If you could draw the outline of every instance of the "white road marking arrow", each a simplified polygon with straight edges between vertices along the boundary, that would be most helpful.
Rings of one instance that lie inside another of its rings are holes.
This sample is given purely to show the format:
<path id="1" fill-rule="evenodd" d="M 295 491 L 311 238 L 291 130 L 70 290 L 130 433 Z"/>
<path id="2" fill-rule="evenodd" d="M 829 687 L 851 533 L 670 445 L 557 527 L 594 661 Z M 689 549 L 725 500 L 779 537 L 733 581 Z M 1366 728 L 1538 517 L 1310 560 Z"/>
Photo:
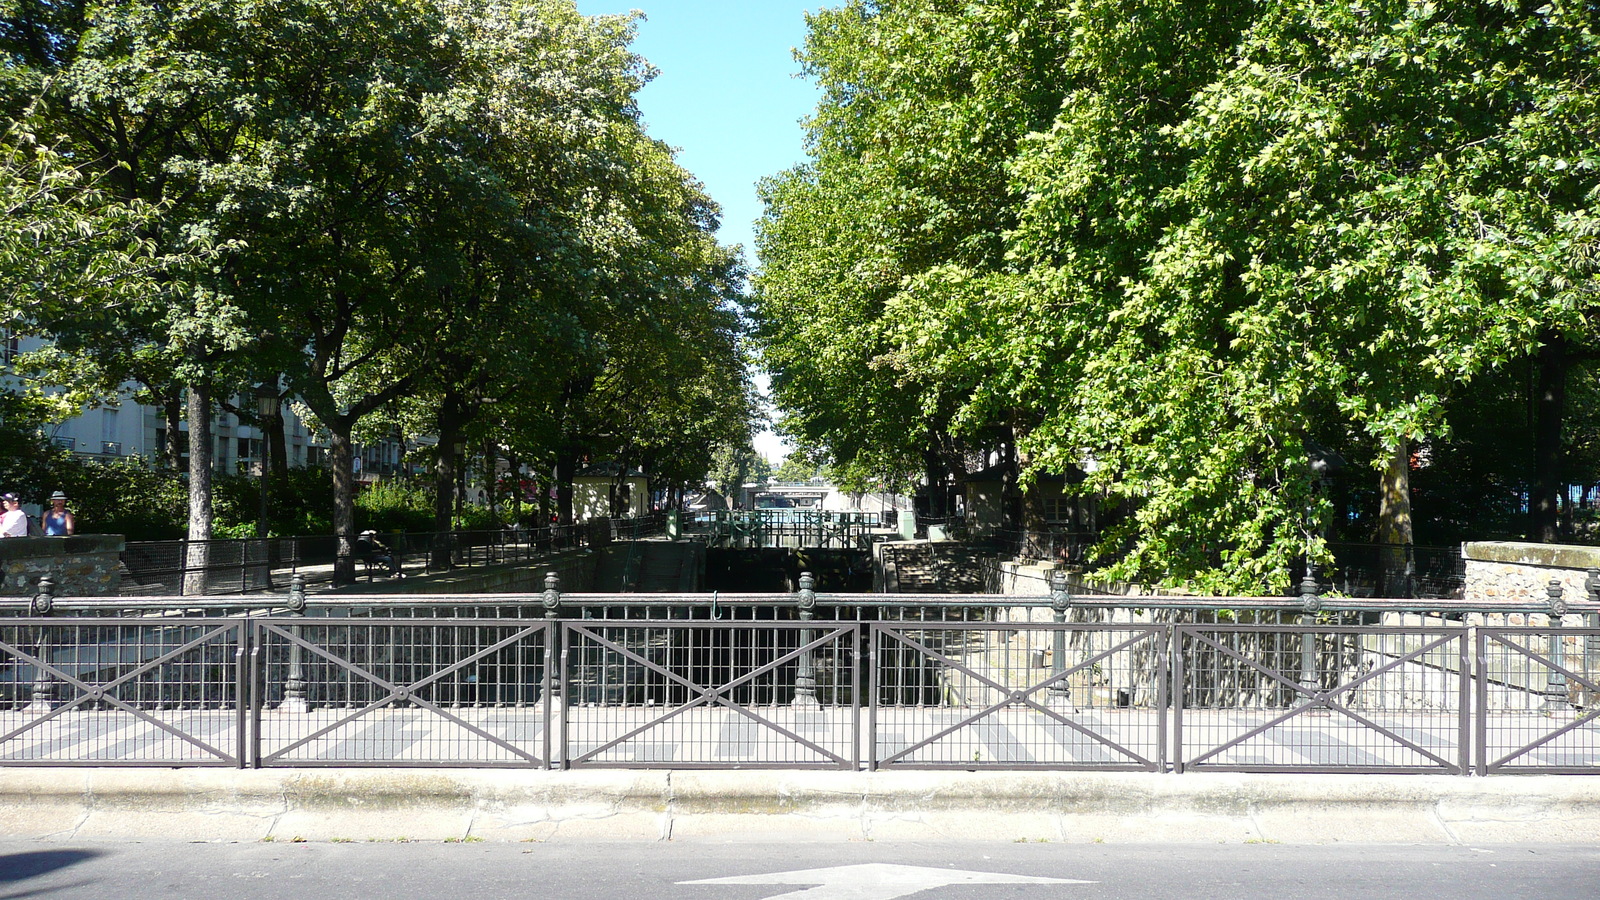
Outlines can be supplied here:
<path id="1" fill-rule="evenodd" d="M 1088 884 L 1096 882 L 1087 881 L 885 864 L 866 864 L 785 872 L 765 875 L 741 876 L 680 882 L 680 884 L 746 884 L 809 885 L 813 887 L 772 897 L 767 900 L 889 900 L 937 887 L 958 884 Z"/>

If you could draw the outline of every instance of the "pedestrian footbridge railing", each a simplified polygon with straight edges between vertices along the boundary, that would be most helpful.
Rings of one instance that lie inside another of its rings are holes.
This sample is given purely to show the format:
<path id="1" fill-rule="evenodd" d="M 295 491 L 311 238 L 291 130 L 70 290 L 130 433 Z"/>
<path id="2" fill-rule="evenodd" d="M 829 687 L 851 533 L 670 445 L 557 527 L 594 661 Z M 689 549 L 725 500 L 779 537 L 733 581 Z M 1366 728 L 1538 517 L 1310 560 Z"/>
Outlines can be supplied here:
<path id="1" fill-rule="evenodd" d="M 1080 597 L 1058 589 L 1047 597 L 826 594 L 803 577 L 799 591 L 778 595 L 565 595 L 553 581 L 539 595 L 309 597 L 300 586 L 277 598 L 205 598 L 54 598 L 0 602 L 0 764 L 35 766 L 428 766 L 754 768 L 1450 773 L 1600 773 L 1600 604 L 1592 598 L 1474 607 L 1333 598 Z"/>

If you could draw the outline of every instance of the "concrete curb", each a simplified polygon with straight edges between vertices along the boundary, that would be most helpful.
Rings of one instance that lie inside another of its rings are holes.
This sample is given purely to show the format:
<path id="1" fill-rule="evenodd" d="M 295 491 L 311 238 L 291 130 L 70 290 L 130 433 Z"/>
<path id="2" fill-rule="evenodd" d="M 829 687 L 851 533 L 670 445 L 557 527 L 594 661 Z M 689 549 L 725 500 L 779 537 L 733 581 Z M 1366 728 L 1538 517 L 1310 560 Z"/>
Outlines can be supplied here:
<path id="1" fill-rule="evenodd" d="M 0 768 L 0 836 L 16 839 L 73 840 L 432 840 L 542 841 L 549 840 L 966 840 L 1104 842 L 1394 842 L 1456 844 L 1535 842 L 1600 844 L 1600 781 L 1579 776 L 1511 776 L 1505 777 L 964 772 L 578 771 L 399 769 L 166 769 Z"/>

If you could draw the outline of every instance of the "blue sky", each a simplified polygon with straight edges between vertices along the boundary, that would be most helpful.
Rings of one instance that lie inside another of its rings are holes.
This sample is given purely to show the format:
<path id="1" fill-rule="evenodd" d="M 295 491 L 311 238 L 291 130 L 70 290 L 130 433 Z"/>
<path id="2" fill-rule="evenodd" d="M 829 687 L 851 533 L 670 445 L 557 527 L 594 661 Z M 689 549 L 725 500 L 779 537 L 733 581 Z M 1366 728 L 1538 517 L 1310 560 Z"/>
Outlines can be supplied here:
<path id="1" fill-rule="evenodd" d="M 722 242 L 744 244 L 749 261 L 753 262 L 752 222 L 762 213 L 756 193 L 757 180 L 793 166 L 803 159 L 801 119 L 811 113 L 818 95 L 811 82 L 795 77 L 799 68 L 791 52 L 805 41 L 804 11 L 832 4 L 783 0 L 578 0 L 578 10 L 587 15 L 624 13 L 636 9 L 646 14 L 633 48 L 661 72 L 639 95 L 639 103 L 649 134 L 679 149 L 678 161 L 705 184 L 708 192 L 723 208 Z"/>
<path id="2" fill-rule="evenodd" d="M 640 109 L 650 135 L 678 149 L 678 162 L 704 183 L 710 196 L 720 204 L 724 214 L 719 236 L 724 244 L 742 244 L 749 264 L 754 265 L 753 223 L 762 213 L 755 186 L 760 179 L 794 166 L 804 159 L 801 120 L 813 111 L 819 94 L 811 82 L 797 77 L 799 69 L 791 51 L 805 43 L 805 11 L 838 4 L 811 0 L 578 0 L 579 11 L 587 15 L 619 14 L 636 9 L 646 14 L 632 48 L 660 71 L 638 96 Z M 789 449 L 769 429 L 756 436 L 755 449 L 776 463 Z"/>

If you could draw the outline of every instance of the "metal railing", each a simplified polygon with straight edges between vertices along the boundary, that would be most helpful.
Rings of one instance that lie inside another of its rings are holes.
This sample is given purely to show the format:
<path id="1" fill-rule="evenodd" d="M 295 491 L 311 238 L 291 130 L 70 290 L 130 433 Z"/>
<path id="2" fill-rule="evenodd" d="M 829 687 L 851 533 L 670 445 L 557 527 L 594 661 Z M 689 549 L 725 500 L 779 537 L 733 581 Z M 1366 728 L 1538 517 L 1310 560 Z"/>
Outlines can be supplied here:
<path id="1" fill-rule="evenodd" d="M 192 598 L 56 598 L 1 602 L 0 765 L 79 765 L 957 768 L 1305 772 L 1600 772 L 1600 601 L 1444 605 L 1348 598 L 1084 597 L 1058 590 L 1048 597 L 818 594 L 804 576 L 798 593 L 776 595 L 563 595 L 553 579 L 540 594 L 431 597 L 307 596 L 302 582 L 275 598 L 218 598 L 197 609 Z"/>
<path id="2" fill-rule="evenodd" d="M 338 554 L 336 537 L 326 535 L 302 537 L 128 542 L 121 556 L 123 596 L 252 594 L 286 589 L 293 577 L 301 576 L 310 584 L 333 582 Z M 508 528 L 493 530 L 378 534 L 400 573 L 417 574 L 440 570 L 435 564 L 435 548 L 442 543 L 450 568 L 536 562 L 565 551 L 591 545 L 595 530 L 587 524 L 526 529 Z M 665 516 L 656 515 L 637 520 L 610 520 L 605 527 L 610 539 L 634 539 L 661 533 L 665 527 Z M 372 559 L 353 556 L 354 577 L 368 580 L 389 577 L 391 568 Z"/>

